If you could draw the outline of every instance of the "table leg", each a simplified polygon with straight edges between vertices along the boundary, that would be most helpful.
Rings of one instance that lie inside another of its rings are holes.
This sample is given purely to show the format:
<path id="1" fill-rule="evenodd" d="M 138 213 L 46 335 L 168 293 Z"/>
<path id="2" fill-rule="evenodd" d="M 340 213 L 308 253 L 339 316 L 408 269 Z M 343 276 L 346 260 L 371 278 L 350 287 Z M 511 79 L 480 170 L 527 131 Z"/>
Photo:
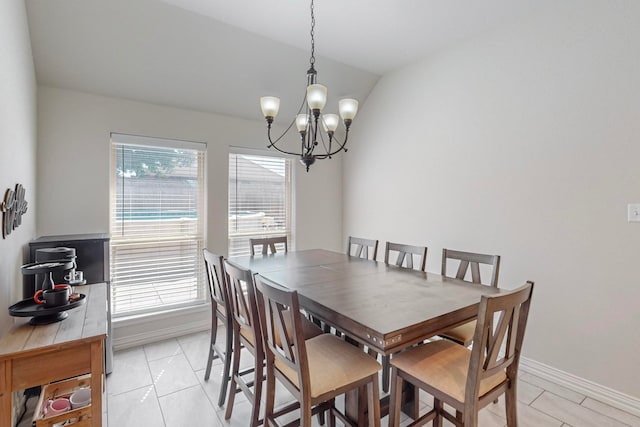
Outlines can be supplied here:
<path id="1" fill-rule="evenodd" d="M 367 413 L 366 388 L 362 387 L 362 388 L 347 392 L 345 396 L 345 415 L 355 423 L 360 426 L 366 426 L 368 423 Z"/>
<path id="2" fill-rule="evenodd" d="M 406 381 L 404 381 L 402 395 L 402 411 L 414 420 L 418 418 L 419 414 L 419 389 Z"/>
<path id="3" fill-rule="evenodd" d="M 12 392 L 11 369 L 11 361 L 4 361 L 0 363 L 0 427 L 11 427 L 12 419 Z"/>
<path id="4" fill-rule="evenodd" d="M 368 426 L 366 387 L 362 388 L 348 392 L 345 397 L 345 413 L 347 417 L 359 426 Z M 414 420 L 419 416 L 419 391 L 416 387 L 405 381 L 403 384 L 402 397 L 402 411 Z M 381 399 L 380 408 L 380 413 L 381 419 L 389 414 L 389 395 Z"/>

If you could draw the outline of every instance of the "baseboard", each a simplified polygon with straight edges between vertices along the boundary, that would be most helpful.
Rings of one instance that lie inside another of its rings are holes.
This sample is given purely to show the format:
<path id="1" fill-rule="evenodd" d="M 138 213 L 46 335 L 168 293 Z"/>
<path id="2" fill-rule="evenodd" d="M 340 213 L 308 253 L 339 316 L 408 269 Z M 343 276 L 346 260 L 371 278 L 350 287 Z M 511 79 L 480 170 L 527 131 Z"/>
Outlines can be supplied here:
<path id="1" fill-rule="evenodd" d="M 112 343 L 115 351 L 143 345 L 163 340 L 182 336 L 203 331 L 209 331 L 211 326 L 211 319 L 210 308 L 207 306 L 191 308 L 190 310 L 181 312 L 168 312 L 153 316 L 142 318 L 129 319 L 113 322 L 113 338 Z"/>
<path id="2" fill-rule="evenodd" d="M 210 321 L 203 322 L 188 324 L 165 328 L 151 332 L 140 333 L 113 340 L 114 351 L 122 350 L 133 347 L 148 344 L 167 339 L 173 338 L 204 331 L 209 331 L 211 327 Z"/>
<path id="3" fill-rule="evenodd" d="M 533 360 L 521 357 L 520 366 L 521 370 L 549 381 L 619 409 L 632 414 L 636 416 L 640 416 L 640 399 L 631 396 L 563 371 Z"/>
<path id="4" fill-rule="evenodd" d="M 130 335 L 120 338 L 115 338 L 113 341 L 114 350 L 121 350 L 137 346 L 148 344 L 155 342 L 199 332 L 205 331 L 209 331 L 211 326 L 210 321 L 205 321 L 203 322 L 192 322 L 192 323 L 169 327 L 152 331 Z"/>

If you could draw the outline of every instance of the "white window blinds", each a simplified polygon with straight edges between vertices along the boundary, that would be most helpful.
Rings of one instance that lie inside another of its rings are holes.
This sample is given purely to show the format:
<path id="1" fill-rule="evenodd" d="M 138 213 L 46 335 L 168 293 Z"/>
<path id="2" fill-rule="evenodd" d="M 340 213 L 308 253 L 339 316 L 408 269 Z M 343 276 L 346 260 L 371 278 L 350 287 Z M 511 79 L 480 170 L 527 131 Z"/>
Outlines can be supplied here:
<path id="1" fill-rule="evenodd" d="M 249 238 L 287 235 L 290 251 L 293 247 L 291 227 L 291 160 L 284 158 L 231 153 L 229 163 L 229 256 L 249 255 Z"/>
<path id="2" fill-rule="evenodd" d="M 112 299 L 114 317 L 159 311 L 206 302 L 206 291 L 203 273 L 202 250 L 204 246 L 204 172 L 205 144 L 112 134 L 111 200 L 110 204 Z"/>

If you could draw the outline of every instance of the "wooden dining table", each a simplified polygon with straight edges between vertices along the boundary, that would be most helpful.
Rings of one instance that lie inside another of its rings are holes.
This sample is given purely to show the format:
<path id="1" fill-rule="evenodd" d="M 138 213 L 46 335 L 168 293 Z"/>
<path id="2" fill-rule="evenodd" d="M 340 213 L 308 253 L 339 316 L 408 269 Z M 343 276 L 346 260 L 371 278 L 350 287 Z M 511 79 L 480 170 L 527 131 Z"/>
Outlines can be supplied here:
<path id="1" fill-rule="evenodd" d="M 311 314 L 337 329 L 355 341 L 383 355 L 389 355 L 402 350 L 475 318 L 482 295 L 500 293 L 499 289 L 445 277 L 434 273 L 417 271 L 321 249 L 313 249 L 266 255 L 233 257 L 229 260 L 286 287 L 298 291 L 300 305 Z M 364 416 L 360 398 L 347 403 L 347 415 L 360 421 Z M 406 406 L 411 416 L 417 409 L 417 402 Z"/>

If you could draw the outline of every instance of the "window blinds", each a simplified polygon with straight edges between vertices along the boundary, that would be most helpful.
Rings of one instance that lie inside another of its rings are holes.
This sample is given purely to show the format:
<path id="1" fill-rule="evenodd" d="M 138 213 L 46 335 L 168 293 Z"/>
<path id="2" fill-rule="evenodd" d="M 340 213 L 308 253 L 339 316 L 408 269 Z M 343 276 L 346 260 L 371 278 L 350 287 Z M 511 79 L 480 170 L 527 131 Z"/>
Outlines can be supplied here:
<path id="1" fill-rule="evenodd" d="M 112 134 L 111 201 L 111 261 L 113 314 L 117 316 L 154 312 L 206 302 L 206 291 L 203 272 L 202 250 L 204 246 L 204 144 Z"/>
<path id="2" fill-rule="evenodd" d="M 229 161 L 229 256 L 249 255 L 249 238 L 287 235 L 290 249 L 292 247 L 291 224 L 291 160 L 283 158 L 268 156 L 262 156 L 231 153 Z"/>

